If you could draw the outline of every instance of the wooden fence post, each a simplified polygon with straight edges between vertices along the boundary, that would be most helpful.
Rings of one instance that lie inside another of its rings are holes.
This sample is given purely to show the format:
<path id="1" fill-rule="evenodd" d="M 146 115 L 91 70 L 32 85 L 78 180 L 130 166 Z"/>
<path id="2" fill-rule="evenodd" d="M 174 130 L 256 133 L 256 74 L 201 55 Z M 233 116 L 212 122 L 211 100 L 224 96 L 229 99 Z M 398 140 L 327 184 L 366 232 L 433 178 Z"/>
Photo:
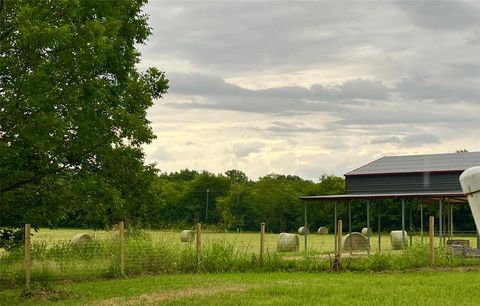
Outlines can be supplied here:
<path id="1" fill-rule="evenodd" d="M 337 256 L 340 261 L 342 254 L 342 220 L 338 220 L 337 231 L 337 245 L 338 247 L 337 252 Z"/>
<path id="2" fill-rule="evenodd" d="M 201 259 L 201 229 L 202 227 L 201 223 L 197 223 L 196 228 L 196 249 L 197 265 L 197 269 L 201 268 L 200 267 Z"/>
<path id="3" fill-rule="evenodd" d="M 31 237 L 30 232 L 31 234 L 31 228 L 30 224 L 25 224 L 24 233 L 24 264 L 25 280 L 25 284 L 26 288 L 29 288 L 30 284 L 30 279 L 31 259 Z"/>
<path id="4" fill-rule="evenodd" d="M 430 265 L 433 265 L 435 260 L 435 256 L 434 251 L 435 253 L 434 245 L 435 241 L 434 243 L 434 217 L 432 216 L 430 216 L 429 221 L 429 259 Z"/>
<path id="5" fill-rule="evenodd" d="M 262 265 L 263 263 L 263 257 L 265 245 L 265 223 L 261 223 L 260 226 L 260 251 L 259 260 Z"/>
<path id="6" fill-rule="evenodd" d="M 124 221 L 121 221 L 119 224 L 119 235 L 120 251 L 119 255 L 120 265 L 120 271 L 121 275 L 125 275 L 125 230 Z"/>

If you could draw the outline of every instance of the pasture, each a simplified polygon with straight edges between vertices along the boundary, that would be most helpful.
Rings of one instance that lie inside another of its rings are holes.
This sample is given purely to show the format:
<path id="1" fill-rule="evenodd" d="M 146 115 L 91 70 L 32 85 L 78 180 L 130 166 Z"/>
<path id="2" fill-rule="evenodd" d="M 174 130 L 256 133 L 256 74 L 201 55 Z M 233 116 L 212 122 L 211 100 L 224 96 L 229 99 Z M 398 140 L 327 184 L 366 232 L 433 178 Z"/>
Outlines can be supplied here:
<path id="1" fill-rule="evenodd" d="M 179 237 L 179 231 L 133 231 L 128 233 L 125 243 L 125 274 L 129 276 L 147 274 L 195 273 L 260 272 L 300 271 L 314 272 L 329 271 L 332 267 L 334 244 L 334 235 L 308 235 L 308 252 L 304 252 L 303 236 L 300 236 L 300 249 L 298 253 L 280 253 L 276 251 L 276 241 L 279 234 L 267 233 L 265 239 L 267 248 L 262 262 L 259 257 L 260 233 L 223 233 L 203 231 L 200 259 L 196 255 L 195 242 L 181 243 Z M 32 237 L 31 282 L 49 282 L 63 280 L 75 281 L 117 277 L 121 275 L 118 232 L 114 232 L 74 229 L 41 229 Z M 404 251 L 391 251 L 389 235 L 381 235 L 382 253 L 377 253 L 378 240 L 375 235 L 371 240 L 372 250 L 371 255 L 367 257 L 365 252 L 350 257 L 347 250 L 344 254 L 343 268 L 352 271 L 366 271 L 397 270 L 429 266 L 427 241 L 422 246 L 420 237 L 413 237 L 413 246 Z M 22 284 L 24 258 L 22 248 L 15 251 L 0 254 L 0 288 L 15 287 Z M 437 248 L 435 267 L 477 266 L 479 259 L 458 257 L 451 255 L 442 248 Z M 70 238 L 79 233 L 88 233 L 94 238 L 88 245 L 78 246 L 70 244 Z M 473 245 L 474 237 L 468 237 Z"/>
<path id="2" fill-rule="evenodd" d="M 226 242 L 234 246 L 237 251 L 245 252 L 258 253 L 260 245 L 260 234 L 253 232 L 217 232 L 205 230 L 202 233 L 202 242 L 206 245 L 216 242 Z M 34 232 L 33 242 L 41 242 L 50 245 L 61 242 L 68 242 L 75 234 L 82 233 L 88 234 L 95 239 L 102 240 L 107 240 L 116 239 L 114 231 L 83 229 L 50 229 L 42 228 L 38 232 Z M 308 235 L 307 242 L 307 249 L 318 254 L 326 254 L 333 253 L 334 249 L 334 234 L 322 235 L 313 233 Z M 148 230 L 143 231 L 154 241 L 166 241 L 170 244 L 182 246 L 179 237 L 180 231 Z M 265 242 L 266 250 L 275 253 L 278 233 L 265 233 Z M 390 236 L 388 233 L 382 233 L 380 242 L 382 251 L 391 251 Z M 371 250 L 375 253 L 378 249 L 378 236 L 375 232 L 370 239 Z M 455 237 L 470 240 L 470 245 L 476 248 L 476 237 L 472 235 Z M 417 235 L 413 235 L 412 240 L 413 245 L 421 245 L 422 241 L 420 236 L 417 232 Z M 299 236 L 300 240 L 300 252 L 304 251 L 304 236 Z M 424 245 L 428 243 L 428 232 L 425 232 L 423 241 Z M 436 244 L 438 244 L 438 238 L 436 238 Z M 344 230 L 344 235 L 347 234 Z"/>
<path id="3" fill-rule="evenodd" d="M 232 233 L 203 231 L 200 261 L 196 256 L 195 243 L 181 243 L 179 237 L 179 231 L 166 231 L 150 230 L 127 233 L 125 249 L 125 276 L 119 273 L 119 241 L 117 232 L 70 229 L 40 229 L 32 238 L 32 251 L 31 288 L 23 289 L 23 250 L 0 253 L 0 305 L 30 304 L 35 305 L 134 305 L 138 304 L 207 305 L 229 304 L 248 305 L 262 304 L 271 305 L 311 304 L 366 305 L 424 305 L 431 304 L 454 305 L 458 304 L 473 305 L 480 299 L 475 280 L 480 276 L 479 259 L 455 257 L 442 248 L 437 248 L 435 265 L 429 265 L 428 258 L 427 238 L 423 246 L 419 236 L 413 236 L 413 246 L 403 251 L 391 251 L 389 234 L 381 235 L 382 253 L 376 251 L 378 236 L 371 237 L 372 253 L 368 257 L 363 254 L 351 257 L 346 254 L 342 262 L 344 272 L 331 274 L 334 244 L 334 235 L 308 235 L 308 252 L 304 252 L 303 236 L 300 236 L 300 251 L 296 253 L 276 253 L 276 241 L 279 234 L 267 233 L 265 259 L 259 262 L 260 233 Z M 93 237 L 92 243 L 82 246 L 75 246 L 70 243 L 71 237 L 80 233 L 87 233 Z M 471 246 L 475 246 L 475 237 L 461 237 L 470 239 Z"/>

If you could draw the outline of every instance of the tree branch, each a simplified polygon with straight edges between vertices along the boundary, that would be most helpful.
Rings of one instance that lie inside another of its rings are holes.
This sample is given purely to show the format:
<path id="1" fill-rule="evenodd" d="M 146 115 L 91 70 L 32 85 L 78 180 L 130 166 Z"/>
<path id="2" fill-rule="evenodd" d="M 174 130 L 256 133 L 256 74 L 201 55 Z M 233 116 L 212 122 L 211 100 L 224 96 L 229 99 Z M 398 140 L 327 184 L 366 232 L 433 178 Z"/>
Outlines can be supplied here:
<path id="1" fill-rule="evenodd" d="M 18 189 L 28 184 L 33 183 L 37 183 L 42 179 L 50 175 L 56 174 L 64 171 L 70 166 L 77 164 L 80 160 L 80 159 L 90 153 L 95 149 L 103 145 L 109 141 L 112 137 L 108 137 L 101 142 L 94 145 L 91 149 L 80 154 L 71 162 L 59 168 L 44 172 L 36 175 L 30 178 L 18 181 L 12 184 L 7 185 L 3 186 L 0 186 L 0 194 L 6 192 Z"/>

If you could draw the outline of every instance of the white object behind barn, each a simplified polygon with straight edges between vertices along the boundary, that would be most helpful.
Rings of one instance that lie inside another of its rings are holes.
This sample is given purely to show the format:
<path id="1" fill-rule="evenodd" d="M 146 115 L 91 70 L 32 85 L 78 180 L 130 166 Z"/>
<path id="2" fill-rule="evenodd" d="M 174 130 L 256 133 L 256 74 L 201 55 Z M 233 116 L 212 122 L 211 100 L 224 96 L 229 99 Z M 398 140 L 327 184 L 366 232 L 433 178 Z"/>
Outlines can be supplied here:
<path id="1" fill-rule="evenodd" d="M 480 229 L 480 166 L 476 166 L 468 169 L 463 172 L 460 176 L 460 182 L 462 189 L 464 193 L 467 197 L 475 222 L 478 232 Z"/>

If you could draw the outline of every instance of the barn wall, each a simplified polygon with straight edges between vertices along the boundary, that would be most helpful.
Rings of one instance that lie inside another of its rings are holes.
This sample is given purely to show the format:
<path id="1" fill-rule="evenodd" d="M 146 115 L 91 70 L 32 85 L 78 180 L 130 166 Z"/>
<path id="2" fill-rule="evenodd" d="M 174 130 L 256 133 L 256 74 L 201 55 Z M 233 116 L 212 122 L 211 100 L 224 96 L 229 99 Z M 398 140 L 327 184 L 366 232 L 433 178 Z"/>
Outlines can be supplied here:
<path id="1" fill-rule="evenodd" d="M 402 193 L 425 192 L 441 192 L 462 191 L 459 181 L 460 172 L 456 173 L 420 173 L 380 175 L 362 175 L 346 176 L 347 194 L 353 194 L 389 193 Z"/>

